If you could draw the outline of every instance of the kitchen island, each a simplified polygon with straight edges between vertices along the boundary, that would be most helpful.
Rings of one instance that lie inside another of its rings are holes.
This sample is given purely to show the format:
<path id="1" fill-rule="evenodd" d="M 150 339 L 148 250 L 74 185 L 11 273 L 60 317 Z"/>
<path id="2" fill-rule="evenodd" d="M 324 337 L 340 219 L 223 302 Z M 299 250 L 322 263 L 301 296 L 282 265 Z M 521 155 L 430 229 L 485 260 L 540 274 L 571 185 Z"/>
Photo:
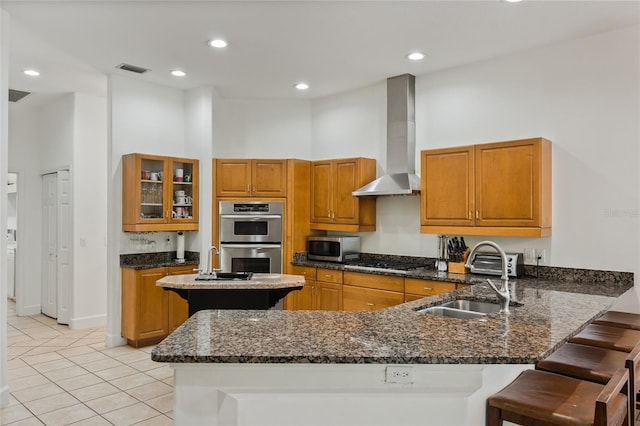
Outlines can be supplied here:
<path id="1" fill-rule="evenodd" d="M 152 360 L 171 363 L 175 370 L 175 400 L 174 417 L 176 424 L 243 425 L 344 425 L 414 425 L 483 425 L 486 397 L 508 384 L 521 370 L 530 368 L 613 304 L 631 286 L 614 284 L 607 287 L 529 279 L 512 282 L 515 304 L 510 315 L 492 314 L 480 319 L 464 320 L 419 313 L 419 309 L 455 299 L 496 300 L 488 285 L 482 284 L 373 312 L 281 311 L 200 311 L 153 350 Z"/>
<path id="2" fill-rule="evenodd" d="M 201 310 L 208 309 L 268 309 L 273 307 L 285 296 L 291 291 L 303 288 L 305 280 L 303 276 L 282 274 L 250 274 L 248 280 L 234 279 L 198 280 L 199 274 L 174 275 L 166 276 L 156 282 L 156 285 L 168 290 L 173 291 L 188 302 L 190 316 Z"/>

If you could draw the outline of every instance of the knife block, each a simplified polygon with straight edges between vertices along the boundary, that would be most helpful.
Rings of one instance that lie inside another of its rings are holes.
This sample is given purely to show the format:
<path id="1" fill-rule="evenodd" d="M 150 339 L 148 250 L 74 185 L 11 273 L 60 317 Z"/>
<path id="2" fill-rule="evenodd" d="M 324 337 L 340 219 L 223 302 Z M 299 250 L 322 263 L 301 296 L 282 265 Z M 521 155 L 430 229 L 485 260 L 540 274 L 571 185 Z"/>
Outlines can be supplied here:
<path id="1" fill-rule="evenodd" d="M 448 262 L 448 272 L 453 273 L 466 274 L 470 272 L 471 271 L 467 268 L 465 266 L 466 261 L 470 253 L 470 249 L 468 248 L 467 248 L 464 253 L 463 258 L 463 262 Z"/>

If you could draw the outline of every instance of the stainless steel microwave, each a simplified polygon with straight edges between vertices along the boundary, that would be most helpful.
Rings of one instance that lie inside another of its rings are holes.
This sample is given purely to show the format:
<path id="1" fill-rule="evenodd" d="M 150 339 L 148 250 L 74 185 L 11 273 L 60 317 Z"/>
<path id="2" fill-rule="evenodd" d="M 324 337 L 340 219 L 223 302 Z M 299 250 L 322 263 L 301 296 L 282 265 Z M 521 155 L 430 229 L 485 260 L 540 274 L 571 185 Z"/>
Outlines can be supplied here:
<path id="1" fill-rule="evenodd" d="M 317 236 L 308 237 L 307 248 L 308 253 L 306 257 L 310 260 L 314 260 L 338 262 L 343 262 L 357 260 L 360 258 L 360 237 L 354 236 L 329 236 L 325 237 Z"/>

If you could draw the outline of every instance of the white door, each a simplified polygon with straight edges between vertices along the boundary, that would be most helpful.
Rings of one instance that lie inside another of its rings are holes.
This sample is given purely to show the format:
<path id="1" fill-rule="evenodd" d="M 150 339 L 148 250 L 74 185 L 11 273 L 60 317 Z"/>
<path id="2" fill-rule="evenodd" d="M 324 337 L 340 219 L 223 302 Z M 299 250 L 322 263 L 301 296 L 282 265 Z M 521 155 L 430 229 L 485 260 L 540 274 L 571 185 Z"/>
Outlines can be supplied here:
<path id="1" fill-rule="evenodd" d="M 73 278 L 72 261 L 72 225 L 71 184 L 69 171 L 59 171 L 57 174 L 57 317 L 58 323 L 65 324 L 69 324 L 70 316 L 70 289 Z"/>
<path id="2" fill-rule="evenodd" d="M 57 222 L 57 173 L 42 175 L 42 204 L 43 208 L 42 225 L 42 313 L 53 318 L 57 318 L 57 233 L 58 229 Z"/>
<path id="3" fill-rule="evenodd" d="M 70 175 L 67 170 L 42 176 L 43 186 L 43 232 L 42 302 L 42 312 L 46 315 L 57 319 L 58 323 L 68 324 L 70 317 L 70 290 L 72 282 L 72 229 L 71 188 Z"/>

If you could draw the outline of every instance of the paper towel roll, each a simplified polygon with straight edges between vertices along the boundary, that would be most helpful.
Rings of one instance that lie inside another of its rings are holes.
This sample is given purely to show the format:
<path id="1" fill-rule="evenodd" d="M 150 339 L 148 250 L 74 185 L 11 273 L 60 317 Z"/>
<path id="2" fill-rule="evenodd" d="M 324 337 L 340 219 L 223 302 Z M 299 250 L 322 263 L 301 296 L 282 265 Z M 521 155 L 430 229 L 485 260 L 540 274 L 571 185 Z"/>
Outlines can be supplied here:
<path id="1" fill-rule="evenodd" d="M 184 234 L 183 232 L 178 232 L 177 239 L 177 261 L 184 260 L 184 249 L 185 245 Z"/>

